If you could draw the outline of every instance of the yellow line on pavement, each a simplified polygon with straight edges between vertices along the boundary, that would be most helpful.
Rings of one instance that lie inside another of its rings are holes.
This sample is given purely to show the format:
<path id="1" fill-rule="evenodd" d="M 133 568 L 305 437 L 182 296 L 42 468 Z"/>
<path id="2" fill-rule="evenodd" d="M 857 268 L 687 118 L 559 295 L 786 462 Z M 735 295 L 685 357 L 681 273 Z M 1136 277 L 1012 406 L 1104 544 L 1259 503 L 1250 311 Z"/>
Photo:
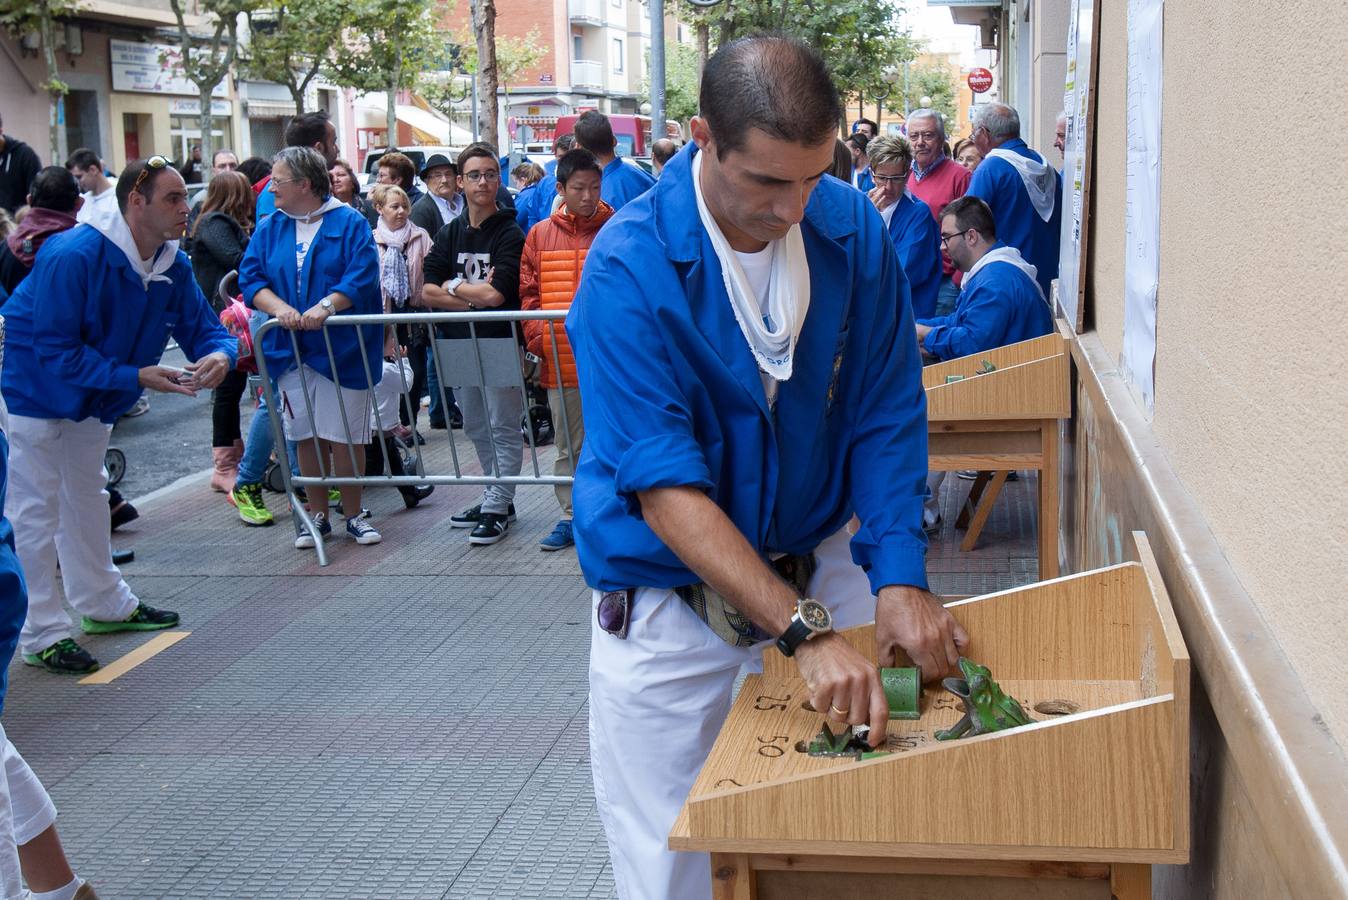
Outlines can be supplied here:
<path id="1" fill-rule="evenodd" d="M 175 631 L 160 634 L 144 644 L 122 657 L 79 680 L 78 684 L 106 684 L 137 667 L 190 635 L 191 631 Z"/>

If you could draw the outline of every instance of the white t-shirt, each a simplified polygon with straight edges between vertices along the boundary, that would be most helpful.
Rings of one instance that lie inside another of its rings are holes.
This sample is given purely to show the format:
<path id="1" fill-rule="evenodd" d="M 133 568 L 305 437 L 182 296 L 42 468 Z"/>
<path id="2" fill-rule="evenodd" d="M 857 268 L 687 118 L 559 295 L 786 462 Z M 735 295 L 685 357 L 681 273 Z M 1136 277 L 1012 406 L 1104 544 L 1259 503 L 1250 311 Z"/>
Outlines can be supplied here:
<path id="1" fill-rule="evenodd" d="M 96 195 L 91 192 L 85 192 L 81 196 L 84 201 L 76 216 L 77 223 L 91 222 L 101 217 L 106 212 L 119 212 L 116 196 L 115 183 L 102 193 Z"/>
<path id="2" fill-rule="evenodd" d="M 769 321 L 769 292 L 775 244 L 770 243 L 760 251 L 750 253 L 733 251 L 745 275 L 749 286 L 757 300 L 766 323 L 771 330 L 776 324 Z M 769 408 L 775 405 L 779 383 L 765 372 L 760 372 Z"/>
<path id="3" fill-rule="evenodd" d="M 312 241 L 321 225 L 321 218 L 316 218 L 311 221 L 296 220 L 296 258 L 297 288 L 302 282 L 303 266 Z"/>
<path id="4" fill-rule="evenodd" d="M 897 200 L 881 211 L 882 218 L 887 230 L 899 204 Z"/>

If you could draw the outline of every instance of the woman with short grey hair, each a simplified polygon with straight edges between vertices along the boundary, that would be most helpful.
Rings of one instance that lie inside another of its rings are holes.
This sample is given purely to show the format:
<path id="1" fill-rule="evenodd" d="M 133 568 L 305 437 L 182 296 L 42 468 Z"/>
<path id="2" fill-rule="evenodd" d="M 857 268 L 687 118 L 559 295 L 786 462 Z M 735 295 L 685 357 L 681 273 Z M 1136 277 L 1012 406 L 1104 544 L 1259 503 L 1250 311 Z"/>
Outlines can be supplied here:
<path id="1" fill-rule="evenodd" d="M 382 334 L 380 326 L 323 327 L 329 318 L 344 313 L 377 314 L 382 311 L 378 256 L 366 218 L 332 195 L 326 159 L 308 147 L 290 147 L 275 155 L 270 185 L 277 211 L 259 223 L 240 266 L 239 285 L 247 304 L 276 318 L 282 327 L 265 333 L 259 349 L 279 392 L 286 437 L 296 443 L 302 476 L 315 477 L 328 473 L 346 477 L 364 475 L 364 448 L 369 440 L 370 391 L 382 374 Z M 359 544 L 376 544 L 382 537 L 361 515 L 360 486 L 341 487 L 347 534 Z M 300 530 L 294 546 L 305 549 L 330 532 L 326 490 L 307 490 L 306 503 L 314 523 L 313 531 Z"/>

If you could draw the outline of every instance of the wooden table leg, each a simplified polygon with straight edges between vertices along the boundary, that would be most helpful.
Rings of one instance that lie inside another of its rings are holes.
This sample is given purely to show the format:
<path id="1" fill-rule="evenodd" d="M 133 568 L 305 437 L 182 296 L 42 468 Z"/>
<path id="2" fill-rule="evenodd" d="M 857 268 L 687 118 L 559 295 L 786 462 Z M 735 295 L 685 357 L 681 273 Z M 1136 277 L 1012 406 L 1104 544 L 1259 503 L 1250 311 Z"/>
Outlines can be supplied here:
<path id="1" fill-rule="evenodd" d="M 754 900 L 756 890 L 754 874 L 747 854 L 733 854 L 711 853 L 712 886 L 712 900 Z"/>
<path id="2" fill-rule="evenodd" d="M 1039 532 L 1039 574 L 1041 580 L 1056 578 L 1060 575 L 1058 554 L 1059 538 L 1059 497 L 1060 467 L 1059 424 L 1057 420 L 1042 420 L 1040 426 L 1043 464 L 1038 473 L 1039 503 L 1038 528 Z"/>
<path id="3" fill-rule="evenodd" d="M 1009 471 L 1003 470 L 994 472 L 987 495 L 982 497 L 965 537 L 961 544 L 961 551 L 968 552 L 973 550 L 981 533 L 989 518 L 998 497 L 1009 475 Z"/>
<path id="4" fill-rule="evenodd" d="M 1143 864 L 1112 864 L 1110 874 L 1110 887 L 1113 900 L 1151 900 L 1151 866 Z"/>
<path id="5" fill-rule="evenodd" d="M 955 524 L 956 529 L 966 528 L 972 515 L 977 508 L 984 490 L 994 473 L 980 469 L 977 473 L 965 502 Z"/>

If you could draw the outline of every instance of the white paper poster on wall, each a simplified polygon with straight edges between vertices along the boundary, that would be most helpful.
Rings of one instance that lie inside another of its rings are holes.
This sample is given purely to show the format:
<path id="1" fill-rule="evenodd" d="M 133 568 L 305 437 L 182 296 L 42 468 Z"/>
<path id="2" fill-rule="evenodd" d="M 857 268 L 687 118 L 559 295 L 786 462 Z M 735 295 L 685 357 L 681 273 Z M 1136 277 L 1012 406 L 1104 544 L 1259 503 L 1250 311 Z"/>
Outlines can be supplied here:
<path id="1" fill-rule="evenodd" d="M 1157 290 L 1159 281 L 1163 0 L 1129 0 L 1128 13 L 1127 135 L 1124 307 L 1124 333 L 1120 367 L 1124 377 L 1138 393 L 1149 415 L 1154 414 L 1154 371 L 1156 343 Z"/>

